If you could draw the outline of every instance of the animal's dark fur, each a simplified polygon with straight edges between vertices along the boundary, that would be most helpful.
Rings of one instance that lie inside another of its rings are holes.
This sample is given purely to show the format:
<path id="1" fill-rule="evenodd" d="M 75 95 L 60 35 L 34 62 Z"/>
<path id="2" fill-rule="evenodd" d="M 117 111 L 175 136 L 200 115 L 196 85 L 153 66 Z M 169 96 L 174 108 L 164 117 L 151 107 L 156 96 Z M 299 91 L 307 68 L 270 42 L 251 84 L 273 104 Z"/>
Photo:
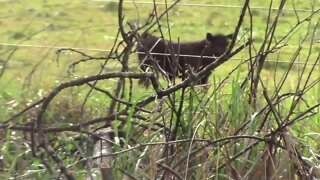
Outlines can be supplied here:
<path id="1" fill-rule="evenodd" d="M 140 45 L 137 49 L 140 66 L 143 71 L 147 71 L 147 67 L 151 67 L 157 70 L 160 68 L 165 71 L 168 76 L 171 80 L 176 76 L 184 78 L 184 74 L 187 65 L 191 66 L 195 72 L 199 71 L 215 60 L 214 58 L 196 57 L 192 57 L 184 56 L 183 55 L 219 57 L 225 52 L 229 44 L 228 39 L 232 39 L 232 34 L 228 35 L 223 35 L 219 34 L 214 36 L 210 33 L 207 32 L 206 39 L 200 41 L 181 43 L 177 43 L 166 41 L 147 33 L 142 33 L 140 40 Z M 209 73 L 200 80 L 199 84 L 206 84 L 211 73 Z M 140 83 L 144 83 L 147 87 L 148 84 L 146 80 L 141 80 Z M 162 55 L 164 54 L 171 54 L 169 55 Z M 176 56 L 181 54 L 182 56 Z M 156 53 L 158 54 L 151 54 Z"/>

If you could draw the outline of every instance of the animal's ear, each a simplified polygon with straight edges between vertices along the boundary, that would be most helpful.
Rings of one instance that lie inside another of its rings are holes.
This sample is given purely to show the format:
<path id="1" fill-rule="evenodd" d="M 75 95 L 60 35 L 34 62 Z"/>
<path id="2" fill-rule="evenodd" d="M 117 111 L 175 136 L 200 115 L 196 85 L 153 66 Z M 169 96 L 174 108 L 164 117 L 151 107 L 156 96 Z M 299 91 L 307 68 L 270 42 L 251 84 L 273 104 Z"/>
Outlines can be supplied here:
<path id="1" fill-rule="evenodd" d="M 212 34 L 208 32 L 206 35 L 206 39 L 210 41 L 214 40 L 213 39 L 213 35 Z"/>
<path id="2" fill-rule="evenodd" d="M 228 39 L 233 39 L 233 34 L 230 34 L 226 36 Z"/>

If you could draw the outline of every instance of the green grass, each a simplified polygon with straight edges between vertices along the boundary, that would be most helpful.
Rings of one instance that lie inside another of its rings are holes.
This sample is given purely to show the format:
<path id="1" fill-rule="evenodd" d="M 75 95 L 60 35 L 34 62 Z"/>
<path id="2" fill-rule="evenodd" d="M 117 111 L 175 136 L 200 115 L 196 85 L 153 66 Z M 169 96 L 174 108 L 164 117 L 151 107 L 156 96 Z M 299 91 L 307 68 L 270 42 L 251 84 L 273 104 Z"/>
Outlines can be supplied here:
<path id="1" fill-rule="evenodd" d="M 78 47 L 100 49 L 106 50 L 110 49 L 117 30 L 117 10 L 116 3 L 108 3 L 81 1 L 46 1 L 34 0 L 29 3 L 17 1 L 0 2 L 3 8 L 0 15 L 2 28 L 0 30 L 0 42 L 4 43 L 19 44 L 22 40 L 24 44 L 64 47 Z M 221 11 L 215 7 L 197 7 L 179 6 L 174 8 L 170 13 L 170 24 L 172 39 L 177 41 L 178 37 L 182 41 L 191 41 L 205 38 L 205 32 L 220 33 L 232 33 L 237 21 L 241 9 L 225 8 Z M 14 55 L 9 62 L 7 71 L 1 79 L 1 85 L 10 83 L 17 84 L 23 83 L 31 68 L 41 61 L 40 68 L 35 72 L 36 76 L 35 82 L 41 82 L 45 84 L 38 84 L 43 87 L 47 87 L 51 85 L 54 80 L 64 80 L 60 77 L 66 77 L 65 68 L 72 62 L 80 58 L 77 56 L 69 55 L 62 56 L 58 64 L 55 61 L 55 56 L 54 50 L 39 48 L 20 48 Z M 254 24 L 253 33 L 254 38 L 257 44 L 263 39 L 264 29 L 266 23 L 267 10 L 253 10 L 253 22 L 262 22 Z M 293 36 L 288 47 L 284 48 L 279 54 L 269 55 L 271 60 L 276 59 L 278 55 L 280 60 L 287 61 L 291 58 L 292 53 L 295 49 L 299 40 L 300 36 L 306 32 L 306 25 L 304 25 L 297 35 Z M 293 11 L 284 12 L 284 17 L 281 17 L 279 26 L 277 30 L 276 37 L 280 39 L 288 30 L 292 26 L 297 22 Z M 125 3 L 125 8 L 126 20 L 133 22 L 137 21 L 137 14 L 132 4 Z M 141 21 L 142 23 L 148 15 L 152 6 L 149 4 L 138 5 Z M 88 63 L 78 71 L 84 70 L 85 74 L 89 74 L 94 71 L 98 66 L 88 67 L 92 63 Z M 221 0 L 215 2 L 215 4 L 228 5 L 241 5 L 241 2 L 225 2 Z M 252 7 L 268 7 L 267 2 L 263 3 L 256 1 L 252 1 Z M 299 8 L 308 8 L 311 3 L 307 1 L 298 1 Z M 137 67 L 136 57 L 132 57 L 130 63 Z M 102 55 L 107 53 L 99 52 L 87 52 L 92 55 Z M 301 19 L 309 14 L 305 12 L 298 12 Z M 225 76 L 225 73 L 220 68 L 217 70 L 221 76 Z M 227 68 L 234 66 L 235 62 L 224 65 Z M 6 51 L 11 47 L 1 46 L 2 51 Z M 307 47 L 302 53 L 302 60 L 307 52 L 307 51 Z M 166 23 L 163 23 L 163 31 L 167 29 Z M 33 34 L 37 34 L 30 39 L 24 40 Z M 2 59 L 6 59 L 8 54 L 4 53 Z M 42 71 L 41 67 L 45 67 L 45 76 Z M 11 90 L 11 87 L 2 90 L 5 91 Z M 182 3 L 193 3 L 186 1 L 182 1 Z M 206 3 L 206 1 L 200 1 L 197 3 Z M 320 49 L 317 43 L 315 49 Z M 292 8 L 289 4 L 285 8 Z M 246 18 L 246 27 L 249 22 Z M 319 38 L 318 32 L 315 39 Z M 161 5 L 160 10 L 165 9 Z M 168 38 L 168 32 L 164 35 Z M 278 3 L 274 2 L 274 6 Z"/>

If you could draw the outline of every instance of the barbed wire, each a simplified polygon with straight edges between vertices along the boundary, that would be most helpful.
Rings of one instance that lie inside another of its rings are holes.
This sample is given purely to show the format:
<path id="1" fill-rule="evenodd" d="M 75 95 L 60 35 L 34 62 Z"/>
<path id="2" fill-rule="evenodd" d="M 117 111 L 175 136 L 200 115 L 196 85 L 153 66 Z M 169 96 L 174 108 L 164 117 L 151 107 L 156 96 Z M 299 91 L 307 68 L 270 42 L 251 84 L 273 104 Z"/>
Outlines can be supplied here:
<path id="1" fill-rule="evenodd" d="M 239 9 L 243 8 L 243 6 L 235 5 L 225 5 L 209 4 L 191 3 L 179 3 L 175 5 L 178 6 L 192 6 L 203 7 L 207 7 L 226 8 L 235 8 Z M 156 3 L 148 1 L 133 1 L 126 0 L 128 1 L 123 1 L 124 3 L 139 4 L 150 4 L 155 5 L 153 4 L 160 5 L 171 5 L 174 3 L 170 3 L 156 2 Z M 315 10 L 309 9 L 282 9 L 282 11 L 288 11 L 305 12 L 312 12 Z M 106 2 L 117 3 L 120 1 L 114 0 L 90 0 L 93 2 Z M 263 7 L 250 7 L 250 9 L 265 10 L 265 11 L 269 10 L 269 8 Z M 271 8 L 271 10 L 280 10 L 277 8 Z"/>
<path id="2" fill-rule="evenodd" d="M 53 46 L 37 45 L 33 45 L 23 44 L 25 45 L 20 44 L 0 43 L 0 46 L 5 46 L 21 48 L 36 48 L 53 49 L 62 50 L 60 49 L 73 50 L 81 50 L 88 51 L 107 52 L 111 52 L 111 50 L 98 49 L 94 48 L 90 48 L 74 47 L 65 47 Z M 216 57 L 210 56 L 203 56 L 195 55 L 179 54 L 159 53 L 154 53 L 152 52 L 149 54 L 154 55 L 158 55 L 169 56 L 173 55 L 182 57 L 186 57 L 205 58 L 213 59 Z M 291 63 L 293 62 L 282 60 L 277 60 L 269 59 L 265 61 L 267 62 L 276 63 Z M 292 63 L 298 65 L 300 64 L 305 65 L 303 64 L 310 65 L 315 65 L 315 63 L 295 62 Z M 238 58 L 231 58 L 230 60 L 236 61 L 240 61 L 244 59 Z M 147 54 L 144 52 L 136 52 L 136 54 Z M 318 65 L 320 66 L 319 62 Z"/>
<path id="3" fill-rule="evenodd" d="M 109 52 L 111 51 L 109 50 L 97 49 L 93 48 L 89 48 L 73 47 L 63 47 L 51 46 L 39 45 L 35 45 L 19 44 L 2 43 L 0 43 L 0 46 L 19 47 L 17 48 L 37 48 L 54 49 L 70 49 L 79 50 L 92 51 Z"/>

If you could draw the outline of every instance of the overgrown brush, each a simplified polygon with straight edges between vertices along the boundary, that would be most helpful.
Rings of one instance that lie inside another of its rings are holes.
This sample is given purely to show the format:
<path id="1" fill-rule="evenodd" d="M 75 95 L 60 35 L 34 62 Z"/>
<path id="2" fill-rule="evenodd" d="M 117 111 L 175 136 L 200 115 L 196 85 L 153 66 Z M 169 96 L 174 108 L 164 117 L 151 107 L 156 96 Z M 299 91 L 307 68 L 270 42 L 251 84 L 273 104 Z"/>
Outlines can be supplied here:
<path id="1" fill-rule="evenodd" d="M 50 91 L 41 99 L 32 103 L 1 123 L 2 135 L 1 172 L 3 178 L 34 179 L 46 178 L 85 179 L 214 179 L 315 179 L 320 178 L 318 147 L 319 143 L 320 101 L 319 96 L 320 78 L 319 74 L 320 56 L 315 39 L 318 35 L 319 11 L 314 6 L 307 17 L 300 17 L 296 8 L 297 23 L 284 34 L 277 34 L 277 25 L 282 18 L 286 1 L 280 1 L 276 10 L 272 9 L 275 4 L 271 0 L 263 42 L 255 42 L 253 32 L 254 24 L 249 0 L 245 1 L 233 34 L 233 38 L 227 51 L 206 67 L 196 72 L 189 68 L 188 77 L 180 82 L 165 78 L 159 81 L 153 72 L 137 72 L 132 70 L 128 62 L 135 56 L 136 44 L 139 44 L 139 35 L 146 30 L 157 30 L 164 37 L 163 25 L 166 24 L 170 35 L 169 11 L 180 1 L 165 5 L 165 9 L 160 9 L 155 2 L 153 11 L 143 25 L 126 22 L 123 10 L 123 1 L 119 0 L 118 9 L 119 30 L 110 53 L 104 57 L 95 57 L 73 49 L 60 49 L 57 54 L 68 51 L 82 55 L 84 58 L 71 65 L 70 69 L 84 63 L 88 63 L 95 60 L 103 60 L 100 70 L 95 74 L 61 83 Z M 278 62 L 268 69 L 274 69 L 271 75 L 263 71 L 269 56 L 275 56 L 290 43 L 290 38 L 306 25 L 307 31 L 302 36 L 288 66 L 282 66 L 280 73 Z M 219 73 L 218 67 L 240 52 L 245 54 L 224 79 L 218 79 L 215 74 Z M 152 85 L 147 95 L 139 93 L 141 88 L 137 83 L 138 79 L 149 79 Z M 214 72 L 208 87 L 198 86 L 196 82 L 212 71 Z M 120 70 L 113 72 L 104 72 L 105 68 L 116 60 L 121 63 Z M 79 98 L 63 96 L 68 89 L 78 89 L 83 95 Z M 300 55 L 304 57 L 303 63 L 294 68 Z M 239 34 L 242 29 L 248 29 L 241 38 Z M 147 57 L 151 57 L 150 52 L 145 52 Z M 167 76 L 164 70 L 159 73 Z M 95 109 L 98 103 L 102 107 Z M 98 93 L 100 102 L 96 99 Z"/>

